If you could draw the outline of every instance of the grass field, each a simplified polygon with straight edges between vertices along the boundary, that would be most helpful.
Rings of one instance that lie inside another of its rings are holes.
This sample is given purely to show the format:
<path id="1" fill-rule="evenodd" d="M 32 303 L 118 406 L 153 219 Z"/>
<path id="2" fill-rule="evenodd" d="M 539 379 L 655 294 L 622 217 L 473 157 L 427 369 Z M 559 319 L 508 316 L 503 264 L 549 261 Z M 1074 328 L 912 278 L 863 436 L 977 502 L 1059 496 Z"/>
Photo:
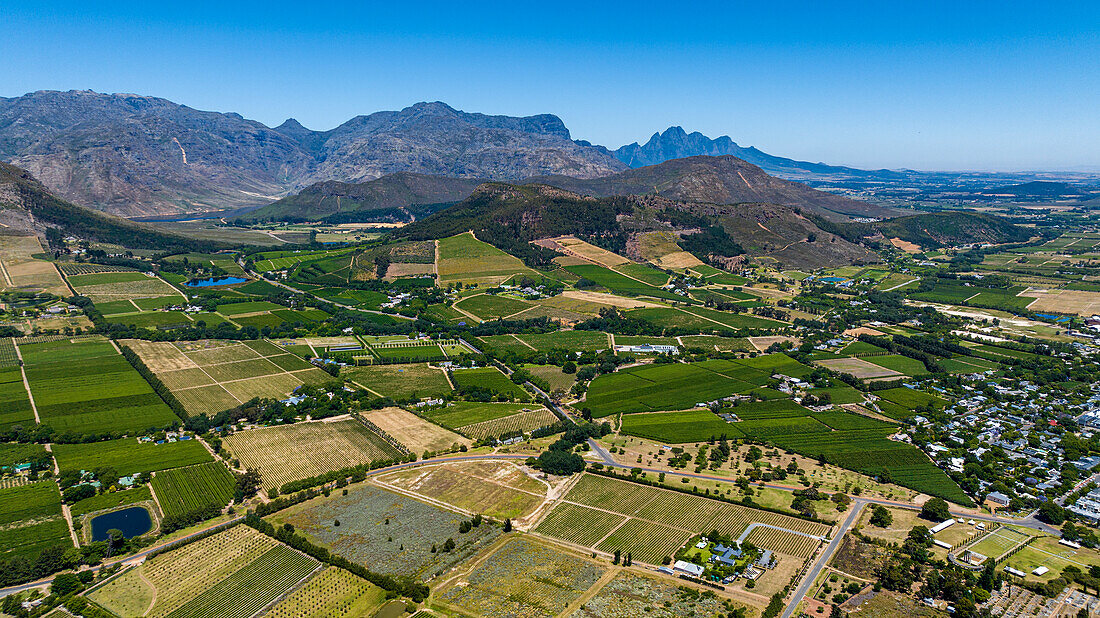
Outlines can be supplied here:
<path id="1" fill-rule="evenodd" d="M 486 391 L 496 396 L 523 401 L 531 400 L 531 395 L 519 385 L 515 384 L 496 367 L 485 367 L 469 369 L 456 369 L 450 374 L 457 389 L 472 389 Z"/>
<path id="2" fill-rule="evenodd" d="M 101 434 L 113 432 L 139 432 L 162 427 L 179 420 L 149 385 L 115 349 L 109 342 L 101 339 L 88 339 L 73 343 L 68 340 L 20 345 L 28 381 L 42 422 L 50 425 L 59 432 L 81 434 Z"/>
<path id="3" fill-rule="evenodd" d="M 197 439 L 161 444 L 138 442 L 134 437 L 108 441 L 77 444 L 57 444 L 53 446 L 53 453 L 61 472 L 73 470 L 90 470 L 100 467 L 111 467 L 121 475 L 152 472 L 213 461 L 213 458 Z"/>
<path id="4" fill-rule="evenodd" d="M 215 340 L 203 340 L 183 342 L 152 342 L 140 340 L 124 340 L 120 343 L 129 346 L 172 392 L 190 414 L 213 414 L 236 406 L 255 397 L 282 399 L 303 384 L 318 384 L 331 380 L 330 376 L 282 348 L 266 340 L 238 342 Z"/>
<path id="5" fill-rule="evenodd" d="M 466 284 L 478 284 L 484 287 L 500 284 L 517 274 L 523 274 L 538 278 L 538 274 L 527 267 L 518 259 L 486 243 L 479 241 L 470 233 L 464 233 L 438 241 L 438 269 L 439 281 L 441 285 L 458 282 Z"/>
<path id="6" fill-rule="evenodd" d="M 354 618 L 373 615 L 375 610 L 385 602 L 386 592 L 382 589 L 345 570 L 334 567 L 328 567 L 312 576 L 306 583 L 282 600 L 270 610 L 262 615 L 266 618 Z"/>
<path id="7" fill-rule="evenodd" d="M 89 513 L 107 509 L 113 509 L 152 500 L 152 495 L 148 486 L 143 485 L 136 488 L 100 494 L 96 496 L 79 501 L 70 505 L 71 515 L 76 518 Z"/>
<path id="8" fill-rule="evenodd" d="M 533 307 L 532 303 L 513 298 L 483 294 L 479 294 L 464 299 L 458 302 L 454 306 L 483 320 L 489 320 L 506 317 Z"/>
<path id="9" fill-rule="evenodd" d="M 166 515 L 182 515 L 211 505 L 224 506 L 233 498 L 235 487 L 235 479 L 220 461 L 206 463 L 157 472 L 151 483 L 161 507 Z"/>
<path id="10" fill-rule="evenodd" d="M 440 369 L 431 367 L 426 364 L 397 364 L 388 365 L 344 367 L 341 374 L 349 380 L 381 395 L 399 400 L 436 397 L 449 394 L 452 390 L 444 372 Z"/>
<path id="11" fill-rule="evenodd" d="M 500 534 L 500 527 L 483 524 L 464 534 L 457 532 L 460 522 L 469 518 L 372 485 L 362 484 L 348 488 L 348 495 L 336 491 L 329 497 L 315 498 L 268 517 L 276 527 L 289 523 L 313 542 L 377 572 L 390 575 L 406 575 L 426 580 L 461 562 Z M 438 551 L 448 538 L 453 538 L 457 547 L 451 552 Z"/>
<path id="12" fill-rule="evenodd" d="M 509 518 L 516 520 L 528 516 L 542 503 L 547 491 L 546 485 L 528 476 L 514 463 L 502 461 L 478 461 L 474 462 L 455 462 L 417 467 L 390 473 L 379 477 L 380 481 L 390 486 L 413 492 L 472 513 L 479 513 L 498 520 Z"/>
<path id="13" fill-rule="evenodd" d="M 782 354 L 771 354 L 749 359 L 729 360 L 710 360 L 696 363 L 641 366 L 599 376 L 591 382 L 586 401 L 580 406 L 589 408 L 595 418 L 612 414 L 668 410 L 681 410 L 694 407 L 696 403 L 706 402 L 738 393 L 747 392 L 766 383 L 774 372 L 800 378 L 813 370 Z"/>
<path id="14" fill-rule="evenodd" d="M 438 595 L 439 601 L 460 608 L 463 612 L 493 618 L 508 618 L 514 616 L 554 616 L 564 611 L 568 605 L 596 583 L 605 572 L 605 568 L 587 560 L 560 552 L 537 540 L 525 537 L 514 537 L 477 566 L 459 582 Z"/>
<path id="15" fill-rule="evenodd" d="M 915 377 L 925 375 L 929 373 L 923 363 L 915 359 L 899 355 L 886 355 L 884 356 L 875 356 L 862 359 L 873 364 L 895 372 Z"/>
<path id="16" fill-rule="evenodd" d="M 22 485 L 0 488 L 0 559 L 8 559 L 19 556 L 34 559 L 42 550 L 56 546 L 71 547 L 72 543 L 67 524 L 62 517 L 61 496 L 57 485 L 51 481 L 40 481 Z"/>
<path id="17" fill-rule="evenodd" d="M 23 382 L 23 375 L 19 367 L 0 367 L 0 430 L 6 429 L 16 425 L 31 427 L 35 422 L 35 418 L 27 392 Z M 0 341 L 7 341 L 10 346 L 10 340 L 6 339 Z"/>
<path id="18" fill-rule="evenodd" d="M 642 437 L 670 444 L 703 441 L 715 437 L 724 436 L 735 439 L 744 436 L 735 423 L 728 423 L 706 408 L 679 412 L 661 412 L 624 415 L 621 431 L 624 434 Z"/>
<path id="19" fill-rule="evenodd" d="M 361 464 L 398 457 L 400 453 L 379 436 L 354 420 L 340 420 L 333 422 L 305 422 L 239 432 L 226 437 L 224 443 L 244 467 L 260 471 L 265 489 L 277 488 L 286 483 Z"/>

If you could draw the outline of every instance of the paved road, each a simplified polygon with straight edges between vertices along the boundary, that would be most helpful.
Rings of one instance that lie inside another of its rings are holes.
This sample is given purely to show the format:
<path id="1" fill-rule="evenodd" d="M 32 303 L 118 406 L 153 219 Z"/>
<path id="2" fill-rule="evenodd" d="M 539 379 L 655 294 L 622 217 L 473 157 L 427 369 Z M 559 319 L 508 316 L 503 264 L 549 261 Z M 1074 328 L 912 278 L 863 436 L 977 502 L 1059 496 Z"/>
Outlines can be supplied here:
<path id="1" fill-rule="evenodd" d="M 801 600 L 803 599 L 818 576 L 828 563 L 833 554 L 839 546 L 844 536 L 858 518 L 860 512 L 867 502 L 859 498 L 852 500 L 851 511 L 840 527 L 833 539 L 823 551 L 810 569 L 806 573 L 780 618 L 790 618 Z"/>

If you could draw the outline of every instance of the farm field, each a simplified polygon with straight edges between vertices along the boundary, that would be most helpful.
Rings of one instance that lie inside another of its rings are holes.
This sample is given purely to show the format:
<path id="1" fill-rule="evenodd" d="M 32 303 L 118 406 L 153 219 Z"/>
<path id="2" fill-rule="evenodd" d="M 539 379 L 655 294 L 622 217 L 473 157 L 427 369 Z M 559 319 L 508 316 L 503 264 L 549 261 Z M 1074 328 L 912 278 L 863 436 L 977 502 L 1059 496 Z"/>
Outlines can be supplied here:
<path id="1" fill-rule="evenodd" d="M 44 260 L 37 259 L 31 256 L 44 253 L 37 236 L 6 236 L 0 236 L 0 291 L 44 292 L 64 297 L 71 294 L 52 263 Z"/>
<path id="2" fill-rule="evenodd" d="M 550 392 L 564 392 L 569 390 L 576 381 L 575 374 L 567 374 L 562 371 L 562 368 L 554 365 L 540 365 L 526 364 L 522 367 L 537 378 L 544 380 L 549 384 Z"/>
<path id="3" fill-rule="evenodd" d="M 451 393 L 452 389 L 443 370 L 424 364 L 396 364 L 392 365 L 359 366 L 342 368 L 342 375 L 353 382 L 382 396 L 387 396 L 399 401 L 414 399 L 438 397 Z"/>
<path id="4" fill-rule="evenodd" d="M 282 399 L 304 384 L 318 384 L 332 379 L 326 373 L 267 340 L 238 342 L 215 340 L 205 340 L 181 342 L 152 342 L 140 340 L 122 340 L 122 344 L 131 348 L 177 398 L 189 414 L 213 414 L 239 405 L 255 397 Z"/>
<path id="5" fill-rule="evenodd" d="M 826 525 L 797 518 L 726 503 L 700 496 L 642 485 L 586 473 L 538 525 L 536 532 L 588 547 L 604 538 L 597 548 L 601 551 L 612 552 L 618 549 L 624 554 L 629 551 L 639 561 L 660 564 L 662 558 L 673 553 L 692 535 L 715 530 L 736 537 L 744 532 L 750 523 L 758 522 L 812 535 L 824 535 L 828 529 Z M 766 536 L 758 546 L 775 551 L 791 550 L 786 536 Z"/>
<path id="6" fill-rule="evenodd" d="M 532 303 L 514 298 L 484 294 L 480 294 L 463 299 L 453 306 L 484 320 L 490 320 L 506 317 L 533 307 Z"/>
<path id="7" fill-rule="evenodd" d="M 549 426 L 559 422 L 558 417 L 545 408 L 538 408 L 529 411 L 477 423 L 462 426 L 456 429 L 475 440 L 480 440 L 518 435 L 520 433 L 529 433 L 534 430 Z"/>
<path id="8" fill-rule="evenodd" d="M 463 611 L 490 618 L 509 618 L 513 616 L 555 616 L 596 583 L 605 572 L 605 568 L 587 560 L 551 548 L 538 540 L 526 537 L 513 537 L 451 587 L 439 594 L 438 602 L 459 608 Z"/>
<path id="9" fill-rule="evenodd" d="M 650 439 L 669 444 L 705 441 L 713 437 L 724 436 L 735 439 L 745 436 L 735 423 L 728 423 L 706 408 L 679 412 L 658 412 L 624 415 L 622 423 L 621 433 Z"/>
<path id="10" fill-rule="evenodd" d="M 451 373 L 451 377 L 459 391 L 470 390 L 487 392 L 494 396 L 523 401 L 531 400 L 531 395 L 519 385 L 515 384 L 496 367 L 484 367 L 469 369 L 456 369 Z"/>
<path id="11" fill-rule="evenodd" d="M 384 484 L 416 493 L 445 503 L 471 513 L 479 513 L 501 521 L 507 518 L 515 520 L 528 516 L 539 506 L 545 497 L 547 489 L 546 485 L 528 476 L 515 463 L 486 461 L 482 462 L 454 462 L 422 466 L 390 473 L 378 477 L 378 481 Z"/>
<path id="12" fill-rule="evenodd" d="M 89 338 L 73 342 L 65 339 L 42 343 L 20 344 L 19 348 L 24 360 L 27 379 L 41 420 L 60 432 L 79 434 L 100 434 L 114 432 L 143 432 L 151 428 L 160 428 L 179 419 L 134 368 L 105 339 Z"/>
<path id="13" fill-rule="evenodd" d="M 566 266 L 566 270 L 578 276 L 591 281 L 615 293 L 630 296 L 645 296 L 670 300 L 686 300 L 682 297 L 654 285 L 610 269 L 592 264 L 578 264 Z"/>
<path id="14" fill-rule="evenodd" d="M 167 470 L 156 473 L 152 480 L 152 488 L 165 515 L 182 515 L 212 506 L 223 507 L 233 499 L 235 487 L 235 479 L 221 462 L 215 461 L 207 463 Z"/>
<path id="15" fill-rule="evenodd" d="M 70 507 L 70 512 L 74 518 L 105 509 L 113 509 L 152 500 L 152 495 L 148 486 L 144 485 L 136 488 L 102 494 L 73 503 Z"/>
<path id="16" fill-rule="evenodd" d="M 710 360 L 697 363 L 641 366 L 599 376 L 591 383 L 584 406 L 590 409 L 594 417 L 604 417 L 612 414 L 668 410 L 679 410 L 691 408 L 697 403 L 707 402 L 734 394 L 747 392 L 767 382 L 773 373 L 782 373 L 796 377 L 804 376 L 812 370 L 782 354 L 773 354 L 750 359 L 728 360 Z"/>
<path id="17" fill-rule="evenodd" d="M 354 618 L 371 615 L 385 601 L 386 595 L 384 590 L 345 570 L 334 567 L 328 567 L 317 573 L 304 584 L 262 615 L 266 618 Z"/>
<path id="18" fill-rule="evenodd" d="M 61 496 L 56 484 L 51 481 L 41 481 L 10 487 L 0 488 L 0 558 L 5 560 L 18 556 L 29 558 L 33 561 L 42 550 L 56 546 L 71 547 L 72 543 L 68 528 L 62 516 Z"/>
<path id="19" fill-rule="evenodd" d="M 238 525 L 225 531 L 159 555 L 88 594 L 91 601 L 123 618 L 142 616 L 165 618 L 169 616 L 223 616 L 235 618 L 247 618 L 294 587 L 301 580 L 321 566 L 317 561 L 285 546 L 246 526 Z M 248 595 L 234 592 L 248 589 Z"/>
<path id="20" fill-rule="evenodd" d="M 0 430 L 4 430 L 16 425 L 31 427 L 35 422 L 35 417 L 26 388 L 24 384 L 22 371 L 16 366 L 0 367 Z M 10 339 L 0 340 L 0 347 L 5 341 L 10 346 Z M 12 354 L 14 357 L 14 347 L 12 347 Z"/>
<path id="21" fill-rule="evenodd" d="M 364 417 L 409 449 L 412 453 L 433 452 L 451 449 L 455 444 L 470 446 L 470 440 L 460 435 L 429 422 L 401 408 L 391 407 L 365 413 Z"/>
<path id="22" fill-rule="evenodd" d="M 213 458 L 197 439 L 185 440 L 162 444 L 150 442 L 141 443 L 132 437 L 101 442 L 70 444 L 56 444 L 52 447 L 55 459 L 61 472 L 72 470 L 90 470 L 100 467 L 112 467 L 121 475 L 152 472 L 202 463 L 211 462 Z"/>
<path id="23" fill-rule="evenodd" d="M 427 411 L 424 414 L 441 425 L 454 429 L 518 414 L 522 412 L 535 410 L 542 406 L 534 406 L 530 404 L 512 403 L 490 403 L 457 401 L 449 403 L 446 407 Z"/>
<path id="24" fill-rule="evenodd" d="M 139 272 L 105 272 L 92 274 L 70 275 L 66 277 L 69 283 L 79 294 L 89 297 L 95 304 L 147 298 L 170 297 L 181 303 L 186 300 L 182 294 L 160 278 L 148 276 Z M 134 312 L 139 311 L 141 307 L 135 307 Z"/>
<path id="25" fill-rule="evenodd" d="M 914 377 L 926 375 L 929 373 L 924 364 L 918 360 L 904 356 L 898 355 L 887 355 L 883 356 L 875 356 L 862 359 L 870 363 L 898 373 Z"/>
<path id="26" fill-rule="evenodd" d="M 357 421 L 349 419 L 339 420 L 326 419 L 325 421 L 305 422 L 241 431 L 226 437 L 223 442 L 244 467 L 259 470 L 265 489 L 277 488 L 289 482 L 316 476 L 328 472 L 380 460 L 394 459 L 401 455 L 396 449 Z"/>
<path id="27" fill-rule="evenodd" d="M 459 523 L 468 518 L 374 486 L 362 484 L 348 488 L 348 494 L 315 498 L 268 517 L 274 525 L 291 524 L 314 543 L 325 546 L 335 553 L 378 572 L 391 575 L 406 575 L 425 580 L 456 565 L 500 535 L 500 528 L 485 523 L 464 534 L 458 532 Z M 453 538 L 457 546 L 450 552 L 437 551 L 449 538 Z M 341 521 L 339 526 L 332 525 L 335 520 Z"/>
<path id="28" fill-rule="evenodd" d="M 692 615 L 715 616 L 723 614 L 727 609 L 721 597 L 701 596 L 687 592 L 676 583 L 631 572 L 624 571 L 615 576 L 613 580 L 602 587 L 596 595 L 589 599 L 573 614 L 571 618 L 626 618 L 636 616 L 646 616 L 652 618 L 679 618 Z"/>
<path id="29" fill-rule="evenodd" d="M 517 274 L 528 275 L 537 278 L 539 275 L 524 265 L 522 261 L 486 243 L 477 240 L 472 233 L 464 233 L 438 241 L 438 272 L 440 285 L 458 282 L 466 284 L 476 284 L 486 287 L 500 284 Z"/>
<path id="30" fill-rule="evenodd" d="M 838 358 L 834 359 L 815 360 L 814 364 L 842 373 L 848 373 L 860 379 L 872 379 L 902 376 L 900 372 L 885 367 L 880 365 L 871 363 L 866 360 L 857 358 Z M 922 363 L 921 368 L 924 368 Z"/>

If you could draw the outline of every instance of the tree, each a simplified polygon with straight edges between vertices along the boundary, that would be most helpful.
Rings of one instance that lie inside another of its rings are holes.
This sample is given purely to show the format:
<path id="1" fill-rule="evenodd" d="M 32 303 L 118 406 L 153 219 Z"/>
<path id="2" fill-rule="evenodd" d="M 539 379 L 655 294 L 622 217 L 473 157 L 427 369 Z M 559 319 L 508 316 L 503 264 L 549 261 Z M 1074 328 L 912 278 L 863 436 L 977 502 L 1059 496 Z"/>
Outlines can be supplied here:
<path id="1" fill-rule="evenodd" d="M 892 523 L 893 520 L 892 515 L 888 509 L 880 505 L 873 505 L 872 510 L 872 515 L 869 521 L 871 525 L 884 528 L 889 527 Z"/>
<path id="2" fill-rule="evenodd" d="M 60 573 L 55 576 L 50 588 L 51 594 L 56 596 L 63 597 L 76 593 L 83 589 L 83 584 L 78 575 L 74 573 Z"/>
<path id="3" fill-rule="evenodd" d="M 503 527 L 503 532 L 507 533 L 512 531 L 512 529 L 513 525 L 511 520 L 510 518 L 505 520 Z"/>
<path id="4" fill-rule="evenodd" d="M 951 518 L 948 505 L 942 498 L 932 498 L 923 505 L 920 513 L 920 517 L 931 521 L 941 522 Z"/>
<path id="5" fill-rule="evenodd" d="M 577 366 L 574 361 L 570 360 L 565 362 L 562 367 L 562 372 L 565 374 L 575 374 L 577 370 Z"/>
<path id="6" fill-rule="evenodd" d="M 259 472 L 254 469 L 248 469 L 245 474 L 237 475 L 235 491 L 235 498 L 238 503 L 243 502 L 245 499 L 255 495 L 261 486 L 261 478 Z"/>
<path id="7" fill-rule="evenodd" d="M 614 565 L 618 565 L 620 562 L 621 555 L 620 550 L 616 549 L 614 553 L 613 562 Z"/>
<path id="8" fill-rule="evenodd" d="M 448 538 L 445 542 L 442 549 L 443 552 L 449 552 L 455 550 L 456 544 L 453 538 Z"/>
<path id="9" fill-rule="evenodd" d="M 1038 510 L 1037 517 L 1040 520 L 1053 525 L 1061 525 L 1065 520 L 1065 512 L 1063 508 L 1052 501 L 1048 500 L 1040 505 Z"/>

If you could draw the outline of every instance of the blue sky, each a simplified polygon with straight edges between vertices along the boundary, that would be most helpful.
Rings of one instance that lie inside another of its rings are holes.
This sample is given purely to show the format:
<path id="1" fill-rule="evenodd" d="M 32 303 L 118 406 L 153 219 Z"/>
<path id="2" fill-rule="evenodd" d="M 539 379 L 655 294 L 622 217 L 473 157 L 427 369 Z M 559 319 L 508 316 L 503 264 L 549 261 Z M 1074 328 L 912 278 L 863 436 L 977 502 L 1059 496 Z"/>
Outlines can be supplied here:
<path id="1" fill-rule="evenodd" d="M 0 97 L 42 89 L 83 89 L 156 95 L 200 109 L 234 111 L 273 126 L 292 116 L 312 129 L 327 130 L 355 115 L 404 107 L 420 100 L 442 100 L 459 109 L 509 115 L 557 113 L 576 137 L 615 148 L 676 124 L 786 157 L 874 168 L 1017 170 L 1100 168 L 1100 2 L 1086 2 L 728 2 L 394 3 L 271 3 L 187 2 L 156 8 L 140 2 L 4 2 L 0 14 Z"/>

